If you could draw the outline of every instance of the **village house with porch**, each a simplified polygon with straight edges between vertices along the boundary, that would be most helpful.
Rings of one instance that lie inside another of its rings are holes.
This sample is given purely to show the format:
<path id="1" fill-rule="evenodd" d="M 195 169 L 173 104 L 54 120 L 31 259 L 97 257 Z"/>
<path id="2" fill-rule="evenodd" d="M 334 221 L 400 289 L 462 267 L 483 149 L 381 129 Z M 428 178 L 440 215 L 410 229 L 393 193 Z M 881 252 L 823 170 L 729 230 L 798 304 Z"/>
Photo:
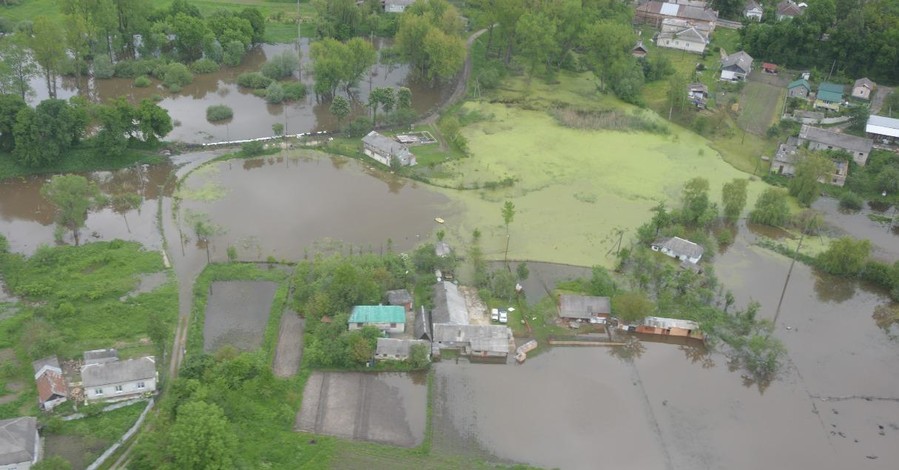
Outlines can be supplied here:
<path id="1" fill-rule="evenodd" d="M 396 162 L 401 166 L 414 166 L 417 162 L 415 156 L 409 151 L 408 147 L 398 142 L 375 131 L 372 131 L 362 139 L 363 149 L 363 153 L 378 162 L 386 166 L 390 167 L 392 162 Z"/>
<path id="2" fill-rule="evenodd" d="M 867 78 L 861 78 L 856 80 L 853 86 L 851 96 L 858 99 L 865 100 L 870 100 L 872 92 L 873 92 L 876 85 L 874 82 Z"/>
<path id="3" fill-rule="evenodd" d="M 814 106 L 816 108 L 822 108 L 834 111 L 839 111 L 842 104 L 844 89 L 843 85 L 827 82 L 823 82 L 818 87 L 816 94 Z"/>
<path id="4" fill-rule="evenodd" d="M 800 78 L 790 83 L 787 87 L 787 96 L 793 98 L 802 98 L 807 99 L 811 91 L 811 87 L 809 83 L 806 79 Z"/>
<path id="5" fill-rule="evenodd" d="M 660 47 L 676 49 L 699 54 L 704 53 L 709 41 L 708 32 L 704 32 L 698 27 L 685 20 L 670 18 L 666 18 L 662 20 L 660 33 L 656 36 L 656 44 Z"/>
<path id="6" fill-rule="evenodd" d="M 745 4 L 743 11 L 743 16 L 751 20 L 757 21 L 761 21 L 763 17 L 763 9 L 757 1 L 753 0 L 748 0 Z"/>

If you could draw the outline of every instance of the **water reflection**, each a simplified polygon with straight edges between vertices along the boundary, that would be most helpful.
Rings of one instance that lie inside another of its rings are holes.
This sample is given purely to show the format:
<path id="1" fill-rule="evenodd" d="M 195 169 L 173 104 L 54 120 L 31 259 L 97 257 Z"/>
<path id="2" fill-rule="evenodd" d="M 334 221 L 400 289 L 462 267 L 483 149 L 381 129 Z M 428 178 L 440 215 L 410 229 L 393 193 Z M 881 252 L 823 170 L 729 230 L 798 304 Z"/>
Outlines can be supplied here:
<path id="1" fill-rule="evenodd" d="M 841 278 L 816 271 L 815 276 L 814 290 L 819 301 L 826 302 L 842 303 L 850 299 L 855 295 L 859 282 L 851 279 Z"/>

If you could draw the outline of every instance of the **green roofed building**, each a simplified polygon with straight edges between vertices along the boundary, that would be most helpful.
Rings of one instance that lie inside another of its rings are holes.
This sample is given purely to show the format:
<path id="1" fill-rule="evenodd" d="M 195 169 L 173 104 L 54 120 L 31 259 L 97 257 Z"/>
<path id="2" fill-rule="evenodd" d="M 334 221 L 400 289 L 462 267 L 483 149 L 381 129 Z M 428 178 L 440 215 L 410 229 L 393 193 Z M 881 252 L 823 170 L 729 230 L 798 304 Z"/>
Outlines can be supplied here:
<path id="1" fill-rule="evenodd" d="M 362 305 L 354 307 L 348 322 L 348 326 L 350 330 L 360 329 L 365 326 L 373 326 L 387 333 L 404 333 L 405 329 L 406 315 L 406 311 L 403 306 L 387 305 Z"/>
<path id="2" fill-rule="evenodd" d="M 844 88 L 843 85 L 825 82 L 819 85 L 814 106 L 817 108 L 823 108 L 838 111 L 842 103 L 843 99 Z"/>
<path id="3" fill-rule="evenodd" d="M 807 80 L 801 78 L 790 83 L 787 88 L 788 92 L 788 97 L 807 98 L 811 90 L 811 86 Z"/>

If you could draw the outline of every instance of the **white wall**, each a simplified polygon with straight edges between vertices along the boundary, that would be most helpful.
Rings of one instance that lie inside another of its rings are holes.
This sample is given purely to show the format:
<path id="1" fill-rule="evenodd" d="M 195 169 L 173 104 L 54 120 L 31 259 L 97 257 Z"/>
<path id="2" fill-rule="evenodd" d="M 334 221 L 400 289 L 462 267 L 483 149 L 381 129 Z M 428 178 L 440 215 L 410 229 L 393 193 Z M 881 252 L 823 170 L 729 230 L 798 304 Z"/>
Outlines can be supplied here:
<path id="1" fill-rule="evenodd" d="M 145 393 L 154 392 L 156 389 L 156 377 L 138 381 L 132 381 L 105 385 L 101 387 L 85 387 L 84 393 L 87 401 L 91 402 L 122 399 Z M 115 390 L 116 385 L 121 385 L 123 391 L 119 392 Z M 144 388 L 138 388 L 139 382 L 144 382 Z M 98 388 L 102 390 L 102 394 L 96 394 Z"/>

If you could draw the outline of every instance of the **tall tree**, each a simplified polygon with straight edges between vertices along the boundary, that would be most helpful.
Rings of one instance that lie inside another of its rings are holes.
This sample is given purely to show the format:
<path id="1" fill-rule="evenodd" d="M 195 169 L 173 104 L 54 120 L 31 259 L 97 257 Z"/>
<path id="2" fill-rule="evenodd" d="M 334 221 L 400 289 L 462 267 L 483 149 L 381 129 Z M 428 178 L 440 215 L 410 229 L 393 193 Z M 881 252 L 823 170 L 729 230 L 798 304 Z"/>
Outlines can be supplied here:
<path id="1" fill-rule="evenodd" d="M 170 430 L 170 448 L 176 467 L 187 470 L 213 470 L 233 468 L 233 457 L 237 440 L 221 408 L 216 405 L 200 401 L 190 401 L 178 407 L 176 419 Z"/>
<path id="2" fill-rule="evenodd" d="M 708 179 L 697 177 L 688 181 L 684 186 L 682 193 L 682 202 L 683 200 L 682 215 L 685 223 L 690 224 L 696 224 L 703 216 L 710 206 L 709 195 L 708 197 L 709 185 Z"/>
<path id="3" fill-rule="evenodd" d="M 789 186 L 789 191 L 802 205 L 809 206 L 818 198 L 819 192 L 819 181 L 828 179 L 834 173 L 835 167 L 834 162 L 829 158 L 820 154 L 810 153 L 804 156 L 796 165 L 795 177 L 791 179 Z"/>
<path id="4" fill-rule="evenodd" d="M 820 254 L 817 258 L 818 263 L 822 269 L 829 273 L 838 275 L 851 276 L 857 276 L 863 269 L 868 259 L 871 249 L 871 242 L 868 240 L 856 240 L 850 237 L 841 237 L 831 242 L 827 250 Z"/>
<path id="5" fill-rule="evenodd" d="M 688 100 L 687 89 L 688 84 L 685 76 L 676 73 L 671 75 L 668 81 L 668 87 L 667 96 L 669 107 L 668 119 L 671 120 L 674 109 L 682 112 Z"/>
<path id="6" fill-rule="evenodd" d="M 501 214 L 506 231 L 506 245 L 504 257 L 504 261 L 507 262 L 508 260 L 508 254 L 510 239 L 510 232 L 509 228 L 514 219 L 516 212 L 515 206 L 513 202 L 507 200 L 504 204 L 502 208 Z"/>
<path id="7" fill-rule="evenodd" d="M 600 88 L 604 91 L 615 65 L 632 59 L 630 51 L 634 43 L 634 36 L 632 28 L 628 25 L 607 21 L 602 21 L 588 27 L 582 37 L 583 46 L 587 51 L 585 55 L 594 73 L 600 80 Z"/>
<path id="8" fill-rule="evenodd" d="M 0 81 L 0 93 L 12 93 L 17 94 L 24 100 L 34 93 L 30 85 L 30 79 L 37 74 L 38 70 L 29 53 L 25 44 L 25 38 L 20 32 L 19 34 L 7 35 L 0 43 Z"/>
<path id="9" fill-rule="evenodd" d="M 33 33 L 30 43 L 34 58 L 41 68 L 44 74 L 50 98 L 56 98 L 57 94 L 56 78 L 66 56 L 64 31 L 60 25 L 45 16 L 39 16 L 34 20 Z"/>
<path id="10" fill-rule="evenodd" d="M 528 70 L 528 83 L 537 74 L 545 72 L 550 58 L 556 54 L 557 45 L 555 36 L 556 32 L 556 25 L 554 21 L 542 13 L 527 12 L 521 16 L 516 26 L 516 35 L 518 39 L 518 52 L 527 64 Z"/>
<path id="11" fill-rule="evenodd" d="M 146 99 L 141 101 L 136 112 L 137 112 L 138 127 L 142 134 L 145 142 L 155 142 L 169 133 L 173 128 L 173 124 L 170 116 L 166 110 L 155 103 L 151 100 Z"/>
<path id="12" fill-rule="evenodd" d="M 79 243 L 80 237 L 80 231 L 85 225 L 89 209 L 95 206 L 101 198 L 101 193 L 94 183 L 79 175 L 55 175 L 41 189 L 41 195 L 48 200 L 58 209 L 56 219 L 58 225 L 72 232 L 76 247 Z"/>
<path id="13" fill-rule="evenodd" d="M 735 223 L 745 207 L 747 198 L 748 179 L 738 178 L 723 185 L 722 192 L 722 205 L 725 218 L 731 223 Z"/>
<path id="14" fill-rule="evenodd" d="M 789 209 L 787 203 L 787 192 L 783 189 L 771 187 L 767 189 L 760 195 L 755 204 L 754 208 L 750 213 L 749 218 L 751 222 L 759 224 L 774 226 L 782 226 L 789 220 Z"/>
<path id="15" fill-rule="evenodd" d="M 7 152 L 12 151 L 15 146 L 15 140 L 13 131 L 18 114 L 21 110 L 28 108 L 26 102 L 16 94 L 0 94 L 0 150 Z"/>
<path id="16" fill-rule="evenodd" d="M 350 102 L 345 98 L 341 96 L 335 96 L 329 108 L 330 112 L 337 118 L 338 129 L 341 128 L 342 121 L 348 116 L 351 110 L 350 106 Z"/>
<path id="17" fill-rule="evenodd" d="M 180 13 L 173 18 L 171 23 L 172 31 L 175 35 L 175 46 L 181 59 L 190 62 L 201 58 L 203 51 L 203 47 L 208 35 L 211 34 L 203 20 L 183 13 Z"/>
<path id="18" fill-rule="evenodd" d="M 26 166 L 33 167 L 38 167 L 50 165 L 58 161 L 77 139 L 82 130 L 77 127 L 82 123 L 68 104 L 64 100 L 49 99 L 42 102 L 34 109 L 26 108 L 19 111 L 13 130 L 15 145 L 13 154 L 17 161 Z"/>

